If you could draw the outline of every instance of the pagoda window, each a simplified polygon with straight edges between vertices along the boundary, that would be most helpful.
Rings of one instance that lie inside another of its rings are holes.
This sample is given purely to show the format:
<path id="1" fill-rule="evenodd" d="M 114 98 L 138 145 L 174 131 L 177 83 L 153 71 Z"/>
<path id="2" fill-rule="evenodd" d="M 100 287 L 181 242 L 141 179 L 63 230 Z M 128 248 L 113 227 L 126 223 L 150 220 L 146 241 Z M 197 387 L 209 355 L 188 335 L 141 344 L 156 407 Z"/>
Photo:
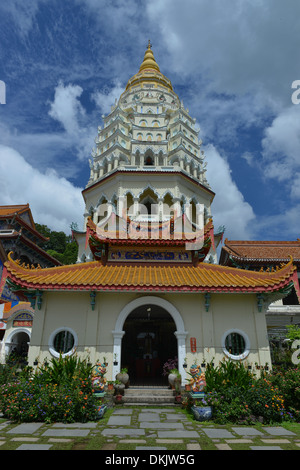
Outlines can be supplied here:
<path id="1" fill-rule="evenodd" d="M 148 166 L 152 166 L 154 165 L 154 161 L 152 156 L 148 155 L 150 156 L 145 157 L 145 165 Z"/>
<path id="2" fill-rule="evenodd" d="M 149 132 L 146 136 L 147 141 L 152 141 L 153 139 L 153 135 L 150 133 Z"/>

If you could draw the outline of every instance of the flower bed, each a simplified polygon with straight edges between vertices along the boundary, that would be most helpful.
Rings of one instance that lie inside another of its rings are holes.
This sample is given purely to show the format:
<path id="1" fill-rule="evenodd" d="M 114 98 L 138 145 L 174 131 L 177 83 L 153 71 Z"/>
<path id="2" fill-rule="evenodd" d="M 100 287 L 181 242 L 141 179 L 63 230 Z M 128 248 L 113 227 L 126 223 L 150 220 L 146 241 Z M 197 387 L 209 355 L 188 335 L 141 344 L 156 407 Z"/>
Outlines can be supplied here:
<path id="1" fill-rule="evenodd" d="M 50 367 L 43 366 L 34 373 L 27 368 L 15 379 L 6 384 L 1 385 L 0 392 L 0 409 L 5 417 L 17 422 L 28 422 L 32 421 L 53 422 L 84 422 L 98 419 L 98 410 L 99 402 L 93 394 L 92 383 L 90 373 L 92 368 L 84 362 L 74 358 L 57 359 L 53 359 Z"/>
<path id="2" fill-rule="evenodd" d="M 195 405 L 200 406 L 211 406 L 213 410 L 213 420 L 220 424 L 230 423 L 247 424 L 259 421 L 265 424 L 287 421 L 300 422 L 300 368 L 293 368 L 282 371 L 262 372 L 259 378 L 252 374 L 240 363 L 230 361 L 221 363 L 214 369 L 210 364 L 206 370 L 206 376 L 205 399 L 199 400 Z M 192 401 L 186 398 L 183 403 L 183 407 L 192 407 Z"/>

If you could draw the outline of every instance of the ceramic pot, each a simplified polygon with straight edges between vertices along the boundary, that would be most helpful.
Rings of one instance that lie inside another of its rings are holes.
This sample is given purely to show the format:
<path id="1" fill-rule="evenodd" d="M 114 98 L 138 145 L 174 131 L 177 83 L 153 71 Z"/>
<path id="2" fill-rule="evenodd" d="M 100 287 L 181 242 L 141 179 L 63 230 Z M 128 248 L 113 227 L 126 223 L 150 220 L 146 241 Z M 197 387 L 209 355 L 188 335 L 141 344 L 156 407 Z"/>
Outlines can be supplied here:
<path id="1" fill-rule="evenodd" d="M 116 379 L 120 381 L 122 384 L 127 385 L 129 381 L 129 377 L 128 373 L 122 372 L 124 373 L 119 372 L 116 376 Z"/>
<path id="2" fill-rule="evenodd" d="M 104 416 L 105 410 L 106 412 L 107 407 L 106 405 L 102 405 L 100 406 L 96 406 L 98 418 L 100 419 Z"/>
<path id="3" fill-rule="evenodd" d="M 168 376 L 168 381 L 172 389 L 175 389 L 175 380 L 177 379 L 177 375 L 172 373 L 171 372 Z"/>
<path id="4" fill-rule="evenodd" d="M 206 421 L 212 418 L 212 408 L 209 406 L 203 407 L 193 406 L 191 409 L 195 419 L 198 421 Z"/>

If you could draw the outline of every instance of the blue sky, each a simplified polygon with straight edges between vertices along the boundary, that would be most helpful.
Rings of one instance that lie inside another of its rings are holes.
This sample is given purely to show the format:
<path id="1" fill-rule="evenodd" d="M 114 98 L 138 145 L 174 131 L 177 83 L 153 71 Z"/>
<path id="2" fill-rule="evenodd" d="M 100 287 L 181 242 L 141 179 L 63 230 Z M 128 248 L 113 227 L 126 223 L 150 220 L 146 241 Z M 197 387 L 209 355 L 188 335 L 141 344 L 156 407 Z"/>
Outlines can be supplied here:
<path id="1" fill-rule="evenodd" d="M 29 202 L 36 222 L 48 224 L 53 230 L 68 230 L 72 221 L 82 227 L 84 206 L 81 192 L 89 178 L 89 158 L 101 119 L 124 89 L 129 78 L 139 70 L 149 38 L 152 42 L 154 55 L 163 73 L 171 80 L 174 89 L 197 122 L 207 161 L 207 178 L 216 195 L 212 208 L 216 226 L 226 225 L 225 235 L 231 239 L 300 239 L 300 106 L 292 103 L 292 82 L 300 79 L 300 4 L 299 0 L 166 0 L 12 0 L 0 3 L 0 79 L 6 84 L 6 104 L 0 104 L 0 164 L 1 204 L 20 204 Z"/>

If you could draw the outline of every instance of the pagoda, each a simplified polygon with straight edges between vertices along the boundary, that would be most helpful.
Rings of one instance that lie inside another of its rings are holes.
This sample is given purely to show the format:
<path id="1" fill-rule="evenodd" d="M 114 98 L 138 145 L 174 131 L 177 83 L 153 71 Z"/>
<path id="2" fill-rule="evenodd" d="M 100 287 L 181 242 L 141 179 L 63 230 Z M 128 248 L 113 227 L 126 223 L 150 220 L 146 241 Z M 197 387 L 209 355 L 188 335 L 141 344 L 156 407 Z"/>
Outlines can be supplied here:
<path id="1" fill-rule="evenodd" d="M 270 302 L 283 297 L 292 287 L 300 298 L 296 267 L 291 258 L 271 272 L 258 272 L 217 264 L 216 250 L 225 228 L 214 229 L 211 206 L 215 195 L 206 178 L 206 162 L 194 120 L 176 94 L 170 81 L 160 70 L 149 43 L 138 72 L 129 79 L 124 91 L 103 120 L 103 128 L 99 127 L 90 164 L 90 177 L 83 194 L 85 205 L 83 228 L 73 233 L 79 247 L 78 262 L 72 265 L 47 268 L 23 267 L 10 253 L 1 280 L 19 295 L 31 300 L 35 313 L 29 352 L 30 365 L 37 356 L 41 360 L 53 356 L 77 354 L 94 362 L 99 358 L 108 363 L 107 378 L 112 381 L 123 366 L 128 368 L 131 384 L 159 384 L 162 377 L 163 363 L 176 356 L 183 384 L 187 375 L 184 366 L 226 358 L 251 364 L 271 364 L 265 315 Z"/>

